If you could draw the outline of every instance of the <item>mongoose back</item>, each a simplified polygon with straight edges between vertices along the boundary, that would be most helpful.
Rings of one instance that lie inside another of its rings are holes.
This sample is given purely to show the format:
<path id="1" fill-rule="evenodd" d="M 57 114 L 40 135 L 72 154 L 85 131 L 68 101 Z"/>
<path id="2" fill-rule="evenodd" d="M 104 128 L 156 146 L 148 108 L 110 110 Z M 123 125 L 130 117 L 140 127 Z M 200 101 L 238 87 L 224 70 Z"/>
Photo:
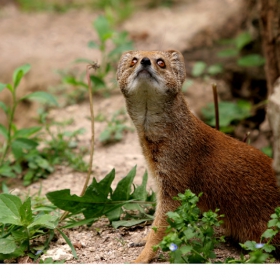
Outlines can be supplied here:
<path id="1" fill-rule="evenodd" d="M 260 236 L 266 229 L 270 216 L 280 204 L 280 192 L 277 186 L 272 166 L 272 160 L 257 149 L 230 137 L 210 127 L 194 116 L 190 111 L 181 91 L 182 84 L 185 79 L 185 67 L 183 57 L 180 52 L 172 50 L 166 51 L 130 51 L 123 54 L 118 65 L 117 77 L 120 88 L 125 98 L 128 112 L 137 130 L 141 146 L 151 174 L 155 179 L 157 186 L 157 207 L 153 226 L 159 229 L 155 232 L 150 230 L 144 249 L 135 261 L 137 263 L 149 263 L 156 254 L 151 247 L 161 242 L 167 225 L 166 216 L 167 211 L 173 211 L 180 205 L 172 198 L 188 189 L 197 194 L 203 192 L 198 205 L 201 211 L 220 209 L 220 214 L 224 214 L 224 226 L 226 233 L 239 242 L 250 240 L 260 241 Z M 280 245 L 280 237 L 276 236 L 274 240 L 275 245 Z"/>

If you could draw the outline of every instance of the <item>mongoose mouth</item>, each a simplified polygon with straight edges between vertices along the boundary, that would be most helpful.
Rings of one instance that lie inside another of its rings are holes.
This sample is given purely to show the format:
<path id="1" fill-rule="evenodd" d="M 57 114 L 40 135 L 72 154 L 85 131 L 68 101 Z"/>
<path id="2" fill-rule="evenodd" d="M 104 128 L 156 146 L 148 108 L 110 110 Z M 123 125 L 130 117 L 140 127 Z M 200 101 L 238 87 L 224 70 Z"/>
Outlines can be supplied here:
<path id="1" fill-rule="evenodd" d="M 143 69 L 139 71 L 138 70 L 137 77 L 140 76 L 149 77 L 153 78 L 152 74 L 146 69 Z"/>

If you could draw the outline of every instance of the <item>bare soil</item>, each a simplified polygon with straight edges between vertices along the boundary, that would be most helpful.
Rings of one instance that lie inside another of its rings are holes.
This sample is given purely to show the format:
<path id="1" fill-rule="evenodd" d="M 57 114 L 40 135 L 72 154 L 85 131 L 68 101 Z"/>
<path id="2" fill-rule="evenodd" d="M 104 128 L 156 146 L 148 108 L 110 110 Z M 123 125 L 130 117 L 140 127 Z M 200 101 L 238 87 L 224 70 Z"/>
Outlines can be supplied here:
<path id="1" fill-rule="evenodd" d="M 0 9 L 0 59 L 1 63 L 0 72 L 0 82 L 10 82 L 13 70 L 24 63 L 30 63 L 32 67 L 31 71 L 23 80 L 19 94 L 24 95 L 29 92 L 37 90 L 48 90 L 48 88 L 59 84 L 59 77 L 53 72 L 57 69 L 65 69 L 73 67 L 72 63 L 76 58 L 83 57 L 97 61 L 101 58 L 97 50 L 87 48 L 87 41 L 97 39 L 97 35 L 92 27 L 92 22 L 99 14 L 91 10 L 71 10 L 63 14 L 49 13 L 26 13 L 19 11 L 15 5 L 6 5 Z M 238 21 L 238 15 L 242 13 L 242 0 L 201 0 L 197 1 L 189 0 L 187 1 L 178 1 L 178 4 L 170 8 L 160 7 L 156 9 L 139 9 L 118 28 L 122 30 L 127 30 L 135 42 L 135 49 L 177 49 L 183 52 L 201 40 L 211 45 L 211 40 L 220 36 L 216 31 L 221 29 L 232 20 Z M 106 220 L 101 220 L 88 228 L 84 227 L 66 231 L 78 253 L 78 260 L 74 259 L 67 244 L 60 236 L 56 242 L 52 242 L 50 249 L 46 255 L 58 259 L 67 259 L 66 263 L 128 263 L 133 261 L 142 249 L 143 244 L 142 239 L 149 229 L 149 224 L 128 229 L 112 229 Z M 93 175 L 99 180 L 115 167 L 116 171 L 115 185 L 133 166 L 137 165 L 136 185 L 140 183 L 145 170 L 146 166 L 138 141 L 136 132 L 128 132 L 122 141 L 108 146 L 102 145 L 98 139 L 99 134 L 104 129 L 105 123 L 95 122 L 95 151 L 93 165 Z M 43 193 L 61 189 L 70 188 L 72 193 L 79 194 L 85 181 L 86 174 L 77 172 L 67 167 L 60 166 L 46 179 L 29 186 L 27 191 L 35 193 L 42 184 Z M 90 117 L 89 105 L 87 101 L 64 108 L 52 109 L 49 114 L 57 121 L 71 119 L 75 121 L 66 129 L 73 130 L 80 128 L 86 128 L 86 133 L 79 136 L 79 145 L 89 147 L 91 137 L 89 115 Z M 186 98 L 193 112 L 197 115 L 201 107 L 212 100 L 211 81 L 197 80 L 188 90 Z M 109 116 L 118 109 L 125 107 L 124 100 L 120 93 L 116 92 L 108 98 L 94 97 L 94 104 L 95 116 L 99 113 Z M 21 106 L 16 116 L 18 125 L 23 127 L 31 124 L 36 112 L 37 104 L 29 103 Z M 235 257 L 240 253 L 240 249 L 229 240 L 215 251 L 219 260 L 230 256 Z M 223 81 L 216 81 L 221 91 L 228 91 L 227 87 Z M 0 97 L 5 102 L 9 103 L 9 97 L 7 92 L 3 92 Z M 156 189 L 153 180 L 149 178 L 148 188 Z M 19 184 L 14 192 L 21 192 L 26 191 Z M 152 263 L 167 262 L 161 258 L 156 258 Z M 5 115 L 0 115 L 0 123 L 6 123 Z M 89 161 L 89 156 L 85 156 L 85 160 Z"/>

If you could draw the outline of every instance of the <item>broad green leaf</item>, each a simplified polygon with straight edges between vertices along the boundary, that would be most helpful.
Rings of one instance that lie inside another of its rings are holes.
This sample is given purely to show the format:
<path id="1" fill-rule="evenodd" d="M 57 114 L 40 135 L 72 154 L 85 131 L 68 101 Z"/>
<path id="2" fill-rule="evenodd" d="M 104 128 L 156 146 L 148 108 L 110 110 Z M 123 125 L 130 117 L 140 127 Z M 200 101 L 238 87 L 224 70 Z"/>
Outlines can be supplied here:
<path id="1" fill-rule="evenodd" d="M 44 214 L 46 215 L 37 216 L 34 220 L 27 228 L 30 229 L 35 226 L 42 226 L 51 229 L 55 229 L 57 227 L 58 221 L 58 217 L 48 214 Z"/>
<path id="2" fill-rule="evenodd" d="M 94 21 L 94 27 L 98 34 L 100 41 L 103 43 L 108 39 L 112 37 L 113 33 L 112 28 L 111 30 L 109 22 L 105 17 L 101 15 Z"/>
<path id="3" fill-rule="evenodd" d="M 13 79 L 14 89 L 16 89 L 20 82 L 23 76 L 29 71 L 31 67 L 30 64 L 26 64 L 24 65 L 23 65 L 19 67 L 14 71 L 13 75 Z"/>
<path id="4" fill-rule="evenodd" d="M 84 196 L 91 198 L 91 202 L 105 202 L 108 200 L 108 196 L 111 189 L 111 185 L 115 177 L 115 169 L 114 169 L 109 173 L 99 182 L 98 183 L 94 177 L 93 180 L 91 184 L 87 188 Z"/>
<path id="5" fill-rule="evenodd" d="M 112 210 L 107 213 L 106 212 L 106 217 L 108 218 L 110 222 L 120 220 L 121 214 L 123 213 L 122 206 L 118 206 L 118 207 Z"/>
<path id="6" fill-rule="evenodd" d="M 7 84 L 6 86 L 8 90 L 9 89 L 12 93 L 14 90 L 14 89 L 12 85 L 11 84 Z"/>
<path id="7" fill-rule="evenodd" d="M 125 201 L 129 199 L 130 194 L 131 190 L 131 186 L 133 182 L 134 178 L 136 174 L 136 166 L 131 169 L 131 170 L 128 174 L 128 175 L 118 182 L 117 186 L 111 197 L 113 201 Z"/>
<path id="8" fill-rule="evenodd" d="M 263 66 L 265 63 L 265 58 L 258 54 L 252 54 L 244 56 L 239 59 L 238 59 L 237 63 L 239 66 L 246 67 L 254 67 Z"/>
<path id="9" fill-rule="evenodd" d="M 64 82 L 68 84 L 70 84 L 74 86 L 82 86 L 86 88 L 87 88 L 87 84 L 82 81 L 77 80 L 75 77 L 71 76 L 67 76 L 63 78 L 63 82 Z"/>
<path id="10" fill-rule="evenodd" d="M 14 178 L 16 177 L 16 175 L 13 171 L 13 168 L 10 166 L 6 164 L 1 166 L 0 167 L 0 175 L 2 176 Z"/>
<path id="11" fill-rule="evenodd" d="M 238 103 L 224 101 L 219 103 L 219 109 L 220 125 L 221 127 L 225 127 L 230 125 L 232 121 L 238 120 L 242 120 L 250 116 L 251 114 L 251 105 L 250 103 L 245 101 Z M 214 105 L 213 103 L 209 103 L 206 107 L 202 108 L 201 112 L 206 122 L 210 125 L 214 127 L 215 125 L 215 114 Z"/>
<path id="12" fill-rule="evenodd" d="M 70 189 L 63 189 L 65 190 L 61 190 L 47 193 L 46 195 L 49 200 L 56 206 L 61 209 L 67 211 L 74 213 L 80 213 L 85 207 L 89 207 L 92 206 L 92 199 L 89 197 L 80 197 L 76 195 L 71 195 L 70 193 Z"/>
<path id="13" fill-rule="evenodd" d="M 254 251 L 256 250 L 256 244 L 258 244 L 254 241 L 246 241 L 245 243 L 241 245 L 244 249 Z"/>
<path id="14" fill-rule="evenodd" d="M 0 125 L 0 134 L 2 134 L 3 135 L 5 139 L 8 139 L 8 129 L 4 126 L 1 124 Z"/>
<path id="15" fill-rule="evenodd" d="M 207 70 L 207 73 L 211 75 L 215 75 L 219 74 L 223 72 L 223 67 L 219 64 L 216 64 L 209 66 Z"/>
<path id="16" fill-rule="evenodd" d="M 29 196 L 23 203 L 20 208 L 19 211 L 21 217 L 21 221 L 22 225 L 26 226 L 33 222 L 33 218 L 31 206 L 31 199 Z"/>
<path id="17" fill-rule="evenodd" d="M 38 145 L 38 143 L 37 142 L 30 139 L 24 138 L 18 138 L 14 140 L 11 145 L 12 151 L 14 155 L 17 159 L 21 157 L 22 157 L 24 151 L 29 151 L 36 148 Z"/>
<path id="18" fill-rule="evenodd" d="M 205 62 L 199 61 L 195 63 L 192 69 L 192 76 L 197 77 L 201 76 L 204 72 L 206 68 L 206 66 L 207 66 Z"/>
<path id="19" fill-rule="evenodd" d="M 37 101 L 44 103 L 50 104 L 51 105 L 58 106 L 58 103 L 55 97 L 52 95 L 46 92 L 42 91 L 36 91 L 38 92 L 34 92 L 27 95 L 20 99 L 22 100 L 29 99 Z"/>
<path id="20" fill-rule="evenodd" d="M 26 128 L 20 129 L 15 132 L 13 136 L 14 140 L 16 138 L 27 138 L 31 136 L 33 134 L 41 130 L 43 128 L 41 127 L 29 127 L 31 128 Z"/>
<path id="21" fill-rule="evenodd" d="M 267 229 L 262 235 L 261 237 L 264 238 L 269 238 L 274 237 L 277 233 L 278 231 L 271 229 Z"/>
<path id="22" fill-rule="evenodd" d="M 7 114 L 9 111 L 8 107 L 1 101 L 0 102 L 0 108 Z"/>
<path id="23" fill-rule="evenodd" d="M 147 221 L 150 221 L 150 219 L 131 219 L 133 220 L 128 220 L 114 221 L 112 222 L 112 226 L 115 228 L 117 228 L 121 226 L 124 227 L 130 227 Z"/>
<path id="24" fill-rule="evenodd" d="M 5 89 L 7 85 L 2 83 L 0 83 L 0 92 L 4 89 Z"/>
<path id="25" fill-rule="evenodd" d="M 5 224 L 7 224 L 22 225 L 21 220 L 20 213 L 19 213 L 22 203 L 19 197 L 9 194 L 0 194 L 0 223 Z"/>
<path id="26" fill-rule="evenodd" d="M 148 194 L 146 188 L 148 178 L 148 174 L 146 170 L 143 176 L 141 185 L 135 188 L 134 192 L 131 195 L 131 199 L 134 199 L 140 201 L 146 201 L 147 199 Z"/>
<path id="27" fill-rule="evenodd" d="M 89 41 L 87 46 L 90 48 L 97 49 L 99 49 L 99 45 L 95 42 L 91 40 L 92 41 Z"/>
<path id="28" fill-rule="evenodd" d="M 14 259 L 20 256 L 23 256 L 25 251 L 27 250 L 28 246 L 28 242 L 24 242 L 20 244 L 20 246 L 15 249 L 12 253 L 8 254 L 1 254 L 0 252 L 0 260 L 3 261 L 9 259 Z"/>
<path id="29" fill-rule="evenodd" d="M 232 57 L 237 56 L 239 52 L 237 51 L 239 50 L 233 49 L 224 49 L 226 50 L 219 51 L 217 54 L 218 57 Z"/>
<path id="30" fill-rule="evenodd" d="M 17 246 L 16 245 L 15 240 L 11 237 L 7 238 L 0 238 L 0 254 L 9 254 L 13 253 L 16 249 Z"/>
<path id="31" fill-rule="evenodd" d="M 242 50 L 243 48 L 244 47 L 250 43 L 251 41 L 252 43 L 252 38 L 250 34 L 251 33 L 245 32 L 244 32 L 240 34 L 234 39 L 236 47 L 238 50 Z"/>
<path id="32" fill-rule="evenodd" d="M 106 87 L 105 81 L 99 77 L 95 75 L 90 75 L 90 78 L 96 88 L 102 88 Z"/>

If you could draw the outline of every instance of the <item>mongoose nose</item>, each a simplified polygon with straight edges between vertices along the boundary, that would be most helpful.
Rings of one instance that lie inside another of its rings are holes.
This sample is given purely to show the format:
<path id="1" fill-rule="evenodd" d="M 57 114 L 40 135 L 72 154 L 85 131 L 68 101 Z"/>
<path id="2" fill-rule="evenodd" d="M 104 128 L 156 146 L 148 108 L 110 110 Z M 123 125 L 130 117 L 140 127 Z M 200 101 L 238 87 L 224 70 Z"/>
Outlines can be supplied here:
<path id="1" fill-rule="evenodd" d="M 144 66 L 152 65 L 151 64 L 151 62 L 149 58 L 145 57 L 141 60 L 141 64 Z"/>

